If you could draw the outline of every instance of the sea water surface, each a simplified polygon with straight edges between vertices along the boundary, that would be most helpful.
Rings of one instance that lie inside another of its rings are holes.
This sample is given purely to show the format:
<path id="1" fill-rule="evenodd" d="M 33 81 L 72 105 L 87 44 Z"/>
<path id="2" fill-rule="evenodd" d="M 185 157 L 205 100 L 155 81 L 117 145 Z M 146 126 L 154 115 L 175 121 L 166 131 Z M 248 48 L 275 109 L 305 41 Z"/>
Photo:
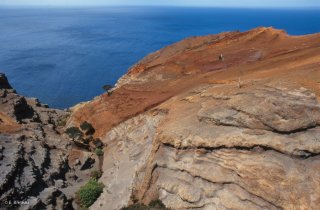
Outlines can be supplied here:
<path id="1" fill-rule="evenodd" d="M 113 84 L 126 72 L 128 68 L 149 53 L 190 36 L 211 34 L 237 30 L 244 31 L 260 26 L 271 26 L 284 30 L 293 35 L 300 35 L 320 32 L 320 10 L 316 9 L 242 9 L 162 7 L 113 7 L 91 8 L 40 8 L 0 8 L 0 72 L 6 73 L 14 88 L 21 94 L 26 96 L 35 97 L 55 108 L 64 108 L 72 106 L 80 102 L 89 100 L 103 92 L 102 86 L 106 84 Z"/>

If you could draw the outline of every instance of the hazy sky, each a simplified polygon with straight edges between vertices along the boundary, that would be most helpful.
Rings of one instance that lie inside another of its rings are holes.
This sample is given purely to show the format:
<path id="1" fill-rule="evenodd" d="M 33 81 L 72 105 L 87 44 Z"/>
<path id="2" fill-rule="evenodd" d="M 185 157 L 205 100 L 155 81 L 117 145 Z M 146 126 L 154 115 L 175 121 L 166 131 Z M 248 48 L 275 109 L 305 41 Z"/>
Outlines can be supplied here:
<path id="1" fill-rule="evenodd" d="M 206 6 L 229 7 L 313 7 L 315 6 L 320 7 L 320 0 L 0 0 L 0 5 L 44 5 L 67 6 L 80 6 L 93 5 L 91 6 L 100 5 L 172 5 L 176 6 L 180 5 L 185 6 Z"/>

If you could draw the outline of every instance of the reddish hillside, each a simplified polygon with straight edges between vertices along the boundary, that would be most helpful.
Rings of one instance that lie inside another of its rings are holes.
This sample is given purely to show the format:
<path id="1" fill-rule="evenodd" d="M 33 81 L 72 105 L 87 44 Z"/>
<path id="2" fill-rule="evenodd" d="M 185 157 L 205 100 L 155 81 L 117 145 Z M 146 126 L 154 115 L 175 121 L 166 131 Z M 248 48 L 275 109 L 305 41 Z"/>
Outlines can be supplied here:
<path id="1" fill-rule="evenodd" d="M 295 86 L 302 86 L 314 91 L 319 99 L 320 93 L 320 34 L 301 36 L 290 36 L 283 31 L 270 28 L 258 28 L 247 32 L 232 32 L 200 37 L 192 37 L 160 50 L 146 57 L 130 69 L 128 73 L 120 79 L 115 90 L 111 96 L 104 94 L 87 103 L 76 106 L 70 122 L 76 125 L 86 120 L 92 123 L 97 130 L 96 135 L 102 136 L 115 125 L 125 120 L 157 105 L 176 95 L 201 84 L 224 83 L 235 84 L 229 89 L 238 88 L 238 78 L 240 74 L 244 89 L 254 85 L 267 83 L 269 81 L 286 83 Z M 224 60 L 218 60 L 222 53 Z"/>

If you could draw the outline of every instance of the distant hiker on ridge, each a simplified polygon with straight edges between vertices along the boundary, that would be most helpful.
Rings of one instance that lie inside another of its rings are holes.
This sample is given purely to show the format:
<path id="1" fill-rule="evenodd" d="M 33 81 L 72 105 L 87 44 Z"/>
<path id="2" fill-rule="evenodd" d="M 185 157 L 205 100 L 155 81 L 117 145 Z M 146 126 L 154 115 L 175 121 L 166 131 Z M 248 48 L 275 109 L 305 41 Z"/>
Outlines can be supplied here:
<path id="1" fill-rule="evenodd" d="M 223 54 L 220 54 L 219 59 L 220 61 L 224 61 L 224 57 Z"/>

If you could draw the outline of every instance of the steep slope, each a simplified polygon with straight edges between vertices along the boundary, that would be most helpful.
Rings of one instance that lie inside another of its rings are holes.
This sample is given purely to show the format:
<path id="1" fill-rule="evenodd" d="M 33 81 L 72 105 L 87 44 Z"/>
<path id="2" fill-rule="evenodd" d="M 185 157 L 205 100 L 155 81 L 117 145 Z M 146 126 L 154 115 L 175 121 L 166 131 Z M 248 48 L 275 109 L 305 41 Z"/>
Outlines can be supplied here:
<path id="1" fill-rule="evenodd" d="M 318 101 L 320 96 L 320 35 L 290 36 L 284 32 L 270 28 L 259 28 L 246 32 L 234 32 L 202 37 L 190 38 L 151 54 L 134 66 L 119 81 L 111 96 L 105 94 L 96 98 L 92 101 L 75 107 L 69 124 L 78 124 L 87 119 L 96 126 L 97 132 L 106 145 L 102 180 L 106 186 L 105 191 L 91 209 L 119 209 L 134 202 L 147 203 L 159 198 L 169 208 L 178 209 L 317 209 L 320 204 L 320 138 L 320 105 Z M 224 59 L 218 59 L 222 53 Z"/>
<path id="2" fill-rule="evenodd" d="M 68 115 L 66 111 L 48 108 L 48 106 L 40 103 L 36 98 L 26 98 L 18 94 L 10 85 L 5 75 L 0 74 L 0 201 L 1 209 L 63 209 L 70 210 L 78 207 L 76 204 L 72 205 L 75 191 L 89 178 L 90 171 L 95 169 L 92 163 L 92 169 L 83 169 L 86 160 L 90 159 L 93 154 L 82 150 L 76 147 L 63 132 L 62 126 L 60 121 Z M 77 160 L 78 164 L 74 164 Z"/>
<path id="3" fill-rule="evenodd" d="M 99 168 L 102 163 L 103 174 L 100 179 L 105 185 L 103 193 L 90 209 L 118 210 L 134 203 L 147 203 L 159 199 L 169 208 L 182 210 L 187 209 L 219 210 L 230 209 L 256 209 L 317 210 L 320 204 L 320 34 L 301 36 L 290 36 L 283 31 L 270 28 L 258 28 L 247 32 L 232 32 L 200 37 L 192 37 L 167 47 L 147 56 L 131 68 L 118 82 L 112 93 L 102 95 L 72 108 L 72 113 L 49 108 L 35 99 L 20 96 L 12 88 L 4 75 L 0 73 L 0 177 L 0 201 L 6 208 L 19 207 L 23 209 L 70 209 L 79 207 L 73 202 L 74 193 L 90 176 L 91 171 Z M 104 153 L 103 163 L 87 148 L 83 149 L 77 140 L 68 138 L 63 132 L 67 127 L 78 126 L 84 122 L 90 122 L 96 131 L 94 135 L 103 141 Z M 59 124 L 71 114 L 65 126 Z M 21 205 L 11 203 L 15 201 L 26 202 Z"/>
<path id="4" fill-rule="evenodd" d="M 71 201 L 58 188 L 53 188 L 55 181 L 63 178 L 69 169 L 65 161 L 67 158 L 66 147 L 68 142 L 61 138 L 56 129 L 55 123 L 57 118 L 65 113 L 59 110 L 49 109 L 37 100 L 23 97 L 17 94 L 15 90 L 9 84 L 5 75 L 1 74 L 0 77 L 0 143 L 0 169 L 1 173 L 0 178 L 0 197 L 1 207 L 9 209 L 20 206 L 19 203 L 26 208 L 40 208 L 54 206 L 61 209 L 70 209 Z"/>
<path id="5" fill-rule="evenodd" d="M 162 49 L 148 56 L 131 68 L 128 73 L 119 80 L 116 88 L 111 96 L 106 94 L 96 97 L 93 101 L 76 106 L 70 122 L 77 125 L 85 120 L 91 121 L 97 131 L 97 136 L 102 136 L 114 126 L 127 119 L 153 107 L 174 96 L 200 84 L 225 83 L 237 83 L 239 75 L 244 80 L 250 82 L 262 79 L 290 80 L 290 83 L 298 83 L 310 89 L 319 95 L 319 74 L 317 70 L 319 65 L 319 53 L 320 47 L 319 34 L 303 36 L 289 36 L 285 32 L 269 28 L 259 28 L 246 32 L 233 32 L 201 37 L 193 37 Z M 223 62 L 218 58 L 221 53 L 225 57 Z"/>
<path id="6" fill-rule="evenodd" d="M 175 97 L 147 112 L 124 122 L 110 131 L 104 139 L 108 146 L 105 152 L 104 173 L 101 179 L 107 186 L 104 193 L 91 209 L 118 209 L 133 201 L 148 203 L 159 197 L 167 207 L 174 209 L 315 209 L 320 205 L 320 171 L 320 104 L 313 93 L 303 88 L 293 88 L 289 90 L 275 84 L 269 83 L 258 85 L 249 89 L 235 89 L 233 93 L 223 91 L 232 85 L 224 85 L 201 86 L 191 91 Z"/>

